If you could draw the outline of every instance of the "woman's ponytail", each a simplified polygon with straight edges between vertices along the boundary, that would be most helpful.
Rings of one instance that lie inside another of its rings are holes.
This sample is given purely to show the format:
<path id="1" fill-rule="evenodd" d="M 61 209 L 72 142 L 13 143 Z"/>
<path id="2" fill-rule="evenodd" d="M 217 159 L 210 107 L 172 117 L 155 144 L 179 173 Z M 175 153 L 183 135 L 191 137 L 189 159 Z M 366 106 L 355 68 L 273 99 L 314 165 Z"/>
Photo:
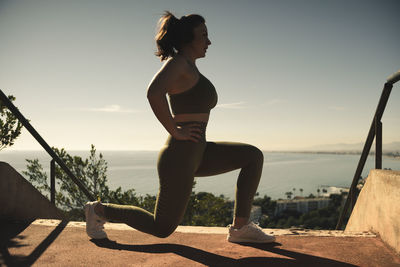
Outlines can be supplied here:
<path id="1" fill-rule="evenodd" d="M 162 61 L 166 59 L 175 55 L 177 51 L 178 40 L 179 36 L 179 20 L 173 14 L 168 11 L 165 11 L 164 15 L 160 18 L 159 23 L 159 30 L 155 38 L 157 46 L 156 56 L 160 57 Z"/>
<path id="2" fill-rule="evenodd" d="M 159 23 L 159 28 L 155 38 L 156 43 L 157 47 L 156 56 L 160 57 L 161 61 L 165 60 L 176 55 L 179 50 L 183 44 L 191 42 L 194 38 L 193 29 L 202 23 L 206 23 L 203 17 L 199 15 L 193 14 L 181 17 L 180 19 L 176 18 L 171 12 L 165 11 L 164 15 L 160 18 Z"/>

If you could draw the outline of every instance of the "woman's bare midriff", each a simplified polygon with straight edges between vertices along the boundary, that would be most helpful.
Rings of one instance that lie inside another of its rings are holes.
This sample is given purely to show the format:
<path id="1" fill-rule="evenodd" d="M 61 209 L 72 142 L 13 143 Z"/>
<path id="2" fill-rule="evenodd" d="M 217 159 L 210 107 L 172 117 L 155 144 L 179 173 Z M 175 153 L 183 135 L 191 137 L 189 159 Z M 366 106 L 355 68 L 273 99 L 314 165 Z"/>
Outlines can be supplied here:
<path id="1" fill-rule="evenodd" d="M 209 113 L 190 113 L 192 114 L 186 113 L 188 114 L 178 114 L 174 115 L 174 121 L 176 122 L 180 122 L 195 121 L 208 122 L 209 117 Z"/>

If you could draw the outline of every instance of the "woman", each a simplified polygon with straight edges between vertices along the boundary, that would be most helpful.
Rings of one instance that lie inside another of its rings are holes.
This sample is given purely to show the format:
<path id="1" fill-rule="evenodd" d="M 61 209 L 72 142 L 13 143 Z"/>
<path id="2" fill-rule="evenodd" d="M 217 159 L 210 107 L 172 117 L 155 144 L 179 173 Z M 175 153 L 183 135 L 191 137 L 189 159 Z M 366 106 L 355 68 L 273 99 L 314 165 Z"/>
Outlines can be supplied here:
<path id="1" fill-rule="evenodd" d="M 260 227 L 249 221 L 251 206 L 261 176 L 263 164 L 263 153 L 257 148 L 248 144 L 224 142 L 207 142 L 205 132 L 210 112 L 217 102 L 217 95 L 214 87 L 210 81 L 200 73 L 195 64 L 197 59 L 204 57 L 210 44 L 204 18 L 195 14 L 184 16 L 179 19 L 167 11 L 160 20 L 160 27 L 156 40 L 158 50 L 155 54 L 166 62 L 150 83 L 147 93 L 147 98 L 156 117 L 170 134 L 163 149 L 159 152 L 158 167 L 160 186 L 154 214 L 138 207 L 125 205 L 105 204 L 98 202 L 88 202 L 85 206 L 85 211 L 88 235 L 93 238 L 107 238 L 103 227 L 105 220 L 123 222 L 140 231 L 164 238 L 173 233 L 183 218 L 193 185 L 194 177 L 215 175 L 241 168 L 237 183 L 233 225 L 229 225 L 229 232 L 227 240 L 231 242 L 273 242 L 275 238 L 264 233 Z M 166 95 L 169 97 L 172 113 L 170 111 Z"/>

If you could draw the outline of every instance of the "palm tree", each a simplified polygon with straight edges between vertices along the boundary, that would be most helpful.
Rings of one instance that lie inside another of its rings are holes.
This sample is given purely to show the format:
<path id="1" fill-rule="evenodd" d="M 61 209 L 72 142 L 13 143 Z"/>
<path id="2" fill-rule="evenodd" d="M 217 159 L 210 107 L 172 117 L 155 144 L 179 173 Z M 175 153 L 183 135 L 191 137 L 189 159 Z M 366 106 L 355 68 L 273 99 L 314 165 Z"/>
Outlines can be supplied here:
<path id="1" fill-rule="evenodd" d="M 317 190 L 318 196 L 319 198 L 320 191 L 319 187 Z"/>
<path id="2" fill-rule="evenodd" d="M 285 194 L 287 197 L 287 199 L 291 199 L 293 193 L 289 191 L 290 192 L 286 192 Z"/>
<path id="3" fill-rule="evenodd" d="M 301 194 L 302 197 L 303 190 L 301 187 L 299 190 Z"/>

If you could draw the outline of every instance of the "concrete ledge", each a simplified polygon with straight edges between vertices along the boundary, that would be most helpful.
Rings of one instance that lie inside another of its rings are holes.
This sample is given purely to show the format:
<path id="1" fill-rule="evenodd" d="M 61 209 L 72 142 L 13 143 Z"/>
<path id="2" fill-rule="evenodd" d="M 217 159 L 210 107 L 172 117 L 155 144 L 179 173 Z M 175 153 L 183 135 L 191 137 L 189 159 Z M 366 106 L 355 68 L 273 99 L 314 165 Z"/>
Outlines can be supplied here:
<path id="1" fill-rule="evenodd" d="M 15 220 L 32 220 L 36 218 L 57 218 L 62 219 L 62 213 L 44 196 L 31 184 L 27 181 L 11 166 L 8 163 L 0 162 L 0 218 Z"/>
<path id="2" fill-rule="evenodd" d="M 382 240 L 397 251 L 400 254 L 400 171 L 378 170 L 371 170 L 364 186 L 361 191 L 348 223 L 344 232 L 357 231 L 371 231 L 379 234 Z"/>
<path id="3" fill-rule="evenodd" d="M 127 266 L 172 266 L 176 267 L 215 266 L 242 266 L 246 267 L 255 266 L 306 266 L 337 267 L 372 266 L 387 267 L 400 266 L 400 257 L 392 250 L 378 237 L 325 237 L 286 235 L 277 236 L 276 242 L 265 244 L 237 243 L 227 242 L 225 234 L 204 234 L 175 232 L 167 238 L 160 238 L 137 231 L 118 230 L 106 229 L 109 240 L 93 240 L 88 237 L 84 228 L 84 223 L 79 222 L 78 226 L 43 226 L 32 224 L 0 250 L 0 266 Z"/>
<path id="4" fill-rule="evenodd" d="M 362 232 L 348 232 L 332 230 L 316 230 L 295 228 L 289 229 L 278 229 L 266 228 L 262 230 L 268 234 L 272 234 L 276 236 L 283 236 L 287 235 L 294 236 L 304 236 L 327 237 L 377 237 L 374 233 L 366 231 Z M 216 227 L 194 226 L 178 226 L 176 232 L 182 233 L 201 234 L 222 234 L 226 235 L 228 232 L 228 227 Z M 125 224 L 119 223 L 106 223 L 103 227 L 107 230 L 136 231 L 138 231 Z M 60 220 L 55 220 L 37 219 L 31 225 L 45 226 L 56 227 L 60 222 Z M 85 228 L 87 223 L 81 222 L 72 221 L 67 223 L 66 227 Z"/>

